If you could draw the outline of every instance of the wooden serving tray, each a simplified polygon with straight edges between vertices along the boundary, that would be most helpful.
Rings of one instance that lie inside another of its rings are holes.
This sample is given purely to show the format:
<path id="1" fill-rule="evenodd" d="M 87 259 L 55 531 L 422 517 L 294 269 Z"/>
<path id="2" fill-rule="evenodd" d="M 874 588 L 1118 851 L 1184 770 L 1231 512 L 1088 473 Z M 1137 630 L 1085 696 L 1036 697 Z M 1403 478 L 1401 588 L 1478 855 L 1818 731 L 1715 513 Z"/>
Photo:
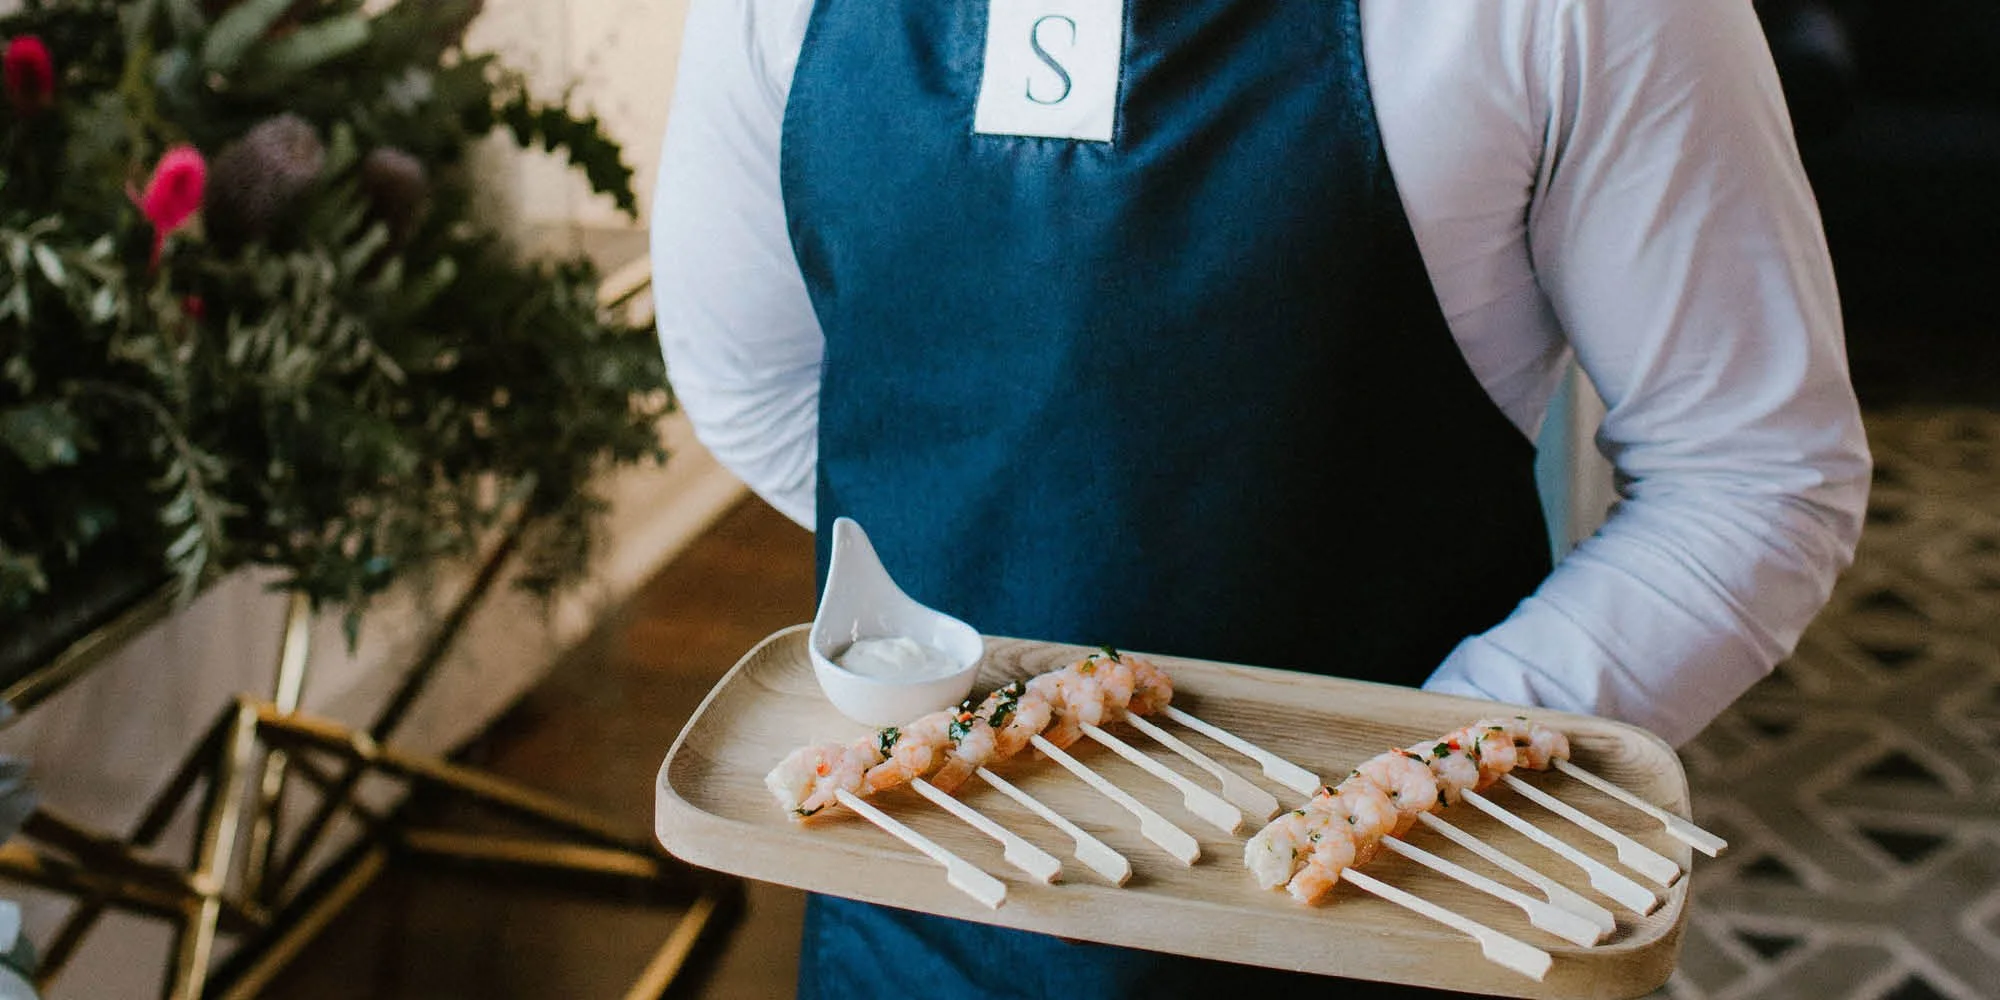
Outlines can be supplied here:
<path id="1" fill-rule="evenodd" d="M 1595 948 L 1579 948 L 1530 926 L 1520 910 L 1385 851 L 1366 872 L 1549 952 L 1555 962 L 1540 983 L 1483 959 L 1474 940 L 1343 883 L 1315 907 L 1257 887 L 1242 865 L 1242 845 L 1262 824 L 1250 817 L 1233 837 L 1187 813 L 1174 789 L 1088 740 L 1077 742 L 1072 754 L 1200 840 L 1203 857 L 1187 868 L 1141 837 L 1131 816 L 1053 763 L 1026 752 L 994 769 L 1131 859 L 1133 877 L 1116 888 L 1074 860 L 1068 837 L 976 778 L 960 790 L 963 800 L 1065 862 L 1061 879 L 1051 886 L 1032 881 L 1002 860 L 1000 846 L 905 788 L 873 798 L 882 809 L 1006 883 L 1007 900 L 993 911 L 948 886 L 941 867 L 843 808 L 798 824 L 771 799 L 763 775 L 795 747 L 824 738 L 850 739 L 869 730 L 838 715 L 816 686 L 803 625 L 775 633 L 745 656 L 716 686 L 675 742 L 658 775 L 655 832 L 669 853 L 699 866 L 821 893 L 1078 939 L 1317 973 L 1518 997 L 1621 998 L 1641 996 L 1665 983 L 1678 953 L 1691 874 L 1669 889 L 1648 884 L 1664 903 L 1644 918 L 1591 891 L 1581 871 L 1469 805 L 1450 806 L 1441 816 L 1615 912 L 1618 930 Z M 1334 781 L 1384 748 L 1409 745 L 1512 708 L 1404 688 L 1156 655 L 1176 684 L 1175 705 Z M 1678 758 L 1664 742 L 1638 728 L 1598 718 L 1535 709 L 1522 712 L 1569 734 L 1576 763 L 1680 815 L 1688 815 L 1688 791 Z M 1692 852 L 1639 812 L 1560 774 L 1522 772 L 1527 779 L 1690 869 Z M 1009 681 L 1062 667 L 1088 649 L 990 637 L 975 697 Z M 1611 847 L 1500 785 L 1488 797 L 1616 868 Z M 1295 807 L 1303 797 L 1263 778 L 1254 763 L 1178 725 L 1164 726 Z M 1421 825 L 1404 839 L 1513 887 L 1524 885 Z M 1156 759 L 1210 788 L 1214 781 L 1127 725 L 1111 730 Z"/>

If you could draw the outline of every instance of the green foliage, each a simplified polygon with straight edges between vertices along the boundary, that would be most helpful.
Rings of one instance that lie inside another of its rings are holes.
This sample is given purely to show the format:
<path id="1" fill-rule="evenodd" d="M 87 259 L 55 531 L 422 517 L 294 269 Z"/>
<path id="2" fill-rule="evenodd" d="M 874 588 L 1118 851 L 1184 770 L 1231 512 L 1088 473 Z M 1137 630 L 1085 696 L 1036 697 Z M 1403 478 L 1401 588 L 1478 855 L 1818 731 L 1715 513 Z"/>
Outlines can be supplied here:
<path id="1" fill-rule="evenodd" d="M 35 0 L 0 21 L 0 39 L 37 33 L 53 51 L 60 79 L 55 108 L 26 116 L 0 103 L 0 626 L 59 596 L 65 581 L 107 565 L 146 568 L 191 594 L 216 573 L 248 562 L 282 568 L 286 584 L 356 614 L 383 588 L 478 547 L 518 513 L 537 526 L 522 551 L 528 586 L 548 590 L 584 570 L 604 503 L 591 486 L 608 466 L 665 459 L 654 427 L 671 405 L 652 334 L 607 314 L 596 301 L 597 272 L 584 260 L 525 261 L 473 217 L 467 146 L 494 130 L 565 156 L 600 191 L 633 213 L 632 172 L 596 118 L 538 100 L 492 56 L 463 51 L 462 36 L 479 0 L 414 0 L 365 6 L 357 0 Z M 283 143 L 242 149 L 231 165 L 260 183 L 211 185 L 207 200 L 258 197 L 229 214 L 259 223 L 240 238 L 193 227 L 173 234 L 155 265 L 152 228 L 132 197 L 166 148 L 190 142 L 213 164 L 258 125 L 288 113 L 308 124 Z"/>

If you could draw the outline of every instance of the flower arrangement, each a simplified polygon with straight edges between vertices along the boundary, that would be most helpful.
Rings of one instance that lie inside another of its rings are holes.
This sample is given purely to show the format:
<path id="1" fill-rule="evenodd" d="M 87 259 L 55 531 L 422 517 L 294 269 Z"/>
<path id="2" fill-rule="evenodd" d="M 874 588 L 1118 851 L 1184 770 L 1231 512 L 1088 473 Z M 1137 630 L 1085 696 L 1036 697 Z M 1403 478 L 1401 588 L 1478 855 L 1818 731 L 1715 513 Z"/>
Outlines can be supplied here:
<path id="1" fill-rule="evenodd" d="M 281 567 L 284 585 L 348 610 L 350 631 L 371 595 L 445 557 L 469 552 L 504 518 L 520 515 L 536 526 L 522 548 L 528 584 L 551 589 L 584 569 L 602 503 L 590 483 L 609 464 L 664 460 L 655 424 L 671 405 L 651 334 L 609 317 L 596 300 L 597 275 L 586 261 L 525 262 L 479 217 L 466 158 L 472 143 L 495 131 L 566 156 L 596 189 L 635 213 L 630 170 L 596 120 L 538 100 L 494 56 L 467 52 L 462 38 L 480 0 L 33 0 L 0 19 L 5 101 L 0 107 L 0 636 L 41 619 L 79 595 L 172 585 L 189 595 L 217 573 L 246 563 Z"/>

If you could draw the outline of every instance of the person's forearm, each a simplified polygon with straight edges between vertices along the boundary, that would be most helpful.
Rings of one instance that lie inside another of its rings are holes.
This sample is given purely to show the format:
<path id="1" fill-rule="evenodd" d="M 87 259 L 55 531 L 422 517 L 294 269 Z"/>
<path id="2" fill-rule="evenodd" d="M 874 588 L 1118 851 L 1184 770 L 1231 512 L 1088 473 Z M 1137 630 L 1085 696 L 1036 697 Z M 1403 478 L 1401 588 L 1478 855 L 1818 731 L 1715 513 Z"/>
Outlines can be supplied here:
<path id="1" fill-rule="evenodd" d="M 1599 533 L 1579 547 L 1511 617 L 1456 649 L 1429 683 L 1432 688 L 1599 714 L 1644 725 L 1675 743 L 1690 738 L 1791 651 L 1853 555 L 1868 491 L 1869 458 L 1843 354 L 1843 335 L 1831 267 L 1770 63 L 1748 7 L 1729 0 L 1691 0 L 1671 5 L 1576 4 L 1555 31 L 1563 75 L 1549 89 L 1580 96 L 1556 107 L 1550 130 L 1558 157 L 1531 219 L 1538 281 L 1609 411 L 1597 440 L 1620 474 L 1622 500 Z"/>

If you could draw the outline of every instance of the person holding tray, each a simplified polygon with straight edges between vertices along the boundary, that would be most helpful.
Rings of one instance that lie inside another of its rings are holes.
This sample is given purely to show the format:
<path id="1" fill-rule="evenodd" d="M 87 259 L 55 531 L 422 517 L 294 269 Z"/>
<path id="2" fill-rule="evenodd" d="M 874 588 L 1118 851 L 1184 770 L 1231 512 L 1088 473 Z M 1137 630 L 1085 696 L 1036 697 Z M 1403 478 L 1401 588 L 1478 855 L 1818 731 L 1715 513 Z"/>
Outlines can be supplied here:
<path id="1" fill-rule="evenodd" d="M 1245 3 L 1241 0 L 991 0 L 954 4 L 842 0 L 694 0 L 655 199 L 655 296 L 670 377 L 704 444 L 780 511 L 821 533 L 839 515 L 858 520 L 911 597 L 998 634 L 1319 672 L 1614 717 L 1684 742 L 1789 652 L 1853 554 L 1870 476 L 1829 261 L 1767 48 L 1744 0 Z M 817 896 L 808 910 L 799 995 L 1189 996 L 1296 983 L 1287 974 L 1052 938 Z M 1604 527 L 1553 568 L 1533 474 L 1533 435 L 1572 356 L 1609 404 L 1598 442 L 1618 470 L 1622 500 Z"/>

